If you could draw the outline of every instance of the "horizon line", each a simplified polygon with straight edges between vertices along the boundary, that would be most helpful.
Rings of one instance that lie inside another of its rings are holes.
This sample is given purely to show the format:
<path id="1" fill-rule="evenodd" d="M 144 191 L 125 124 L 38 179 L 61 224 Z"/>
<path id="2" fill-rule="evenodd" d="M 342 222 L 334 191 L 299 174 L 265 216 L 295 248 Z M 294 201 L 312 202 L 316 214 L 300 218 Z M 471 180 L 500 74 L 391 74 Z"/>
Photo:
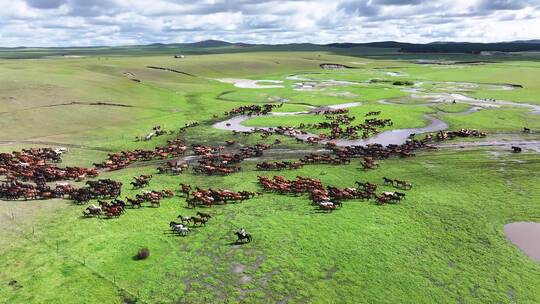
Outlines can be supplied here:
<path id="1" fill-rule="evenodd" d="M 0 46 L 0 49 L 11 49 L 34 48 L 47 48 L 51 49 L 58 48 L 99 48 L 108 47 L 113 48 L 160 45 L 189 45 L 207 42 L 218 42 L 233 45 L 238 45 L 242 44 L 250 46 L 273 46 L 296 45 L 300 45 L 304 44 L 318 46 L 327 46 L 343 44 L 356 44 L 360 45 L 380 43 L 393 43 L 418 45 L 441 44 L 497 44 L 512 43 L 535 44 L 540 43 L 540 38 L 535 39 L 525 39 L 510 41 L 486 42 L 462 41 L 435 41 L 424 43 L 406 42 L 394 40 L 373 41 L 365 42 L 336 42 L 324 43 L 302 42 L 278 43 L 258 43 L 236 42 L 230 42 L 225 40 L 209 39 L 191 42 L 171 42 L 169 43 L 155 42 L 143 44 L 133 44 L 111 45 L 89 45 L 85 46 L 79 45 L 53 46 L 26 46 L 22 45 L 18 46 Z M 536 43 L 532 42 L 534 41 L 539 41 Z"/>

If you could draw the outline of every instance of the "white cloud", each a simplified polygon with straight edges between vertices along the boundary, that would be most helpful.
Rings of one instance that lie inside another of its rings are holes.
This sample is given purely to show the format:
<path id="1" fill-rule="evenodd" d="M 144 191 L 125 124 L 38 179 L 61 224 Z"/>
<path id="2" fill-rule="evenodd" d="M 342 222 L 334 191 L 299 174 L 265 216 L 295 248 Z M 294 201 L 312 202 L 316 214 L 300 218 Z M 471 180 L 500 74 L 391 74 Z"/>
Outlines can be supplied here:
<path id="1" fill-rule="evenodd" d="M 279 0 L 269 1 L 247 0 L 202 0 L 198 1 L 176 0 L 0 0 L 0 46 L 68 46 L 109 45 L 189 42 L 206 39 L 218 39 L 237 42 L 266 43 L 312 42 L 317 43 L 346 42 L 361 42 L 391 40 L 414 42 L 449 41 L 454 40 L 488 42 L 540 38 L 540 0 L 330 0 Z"/>

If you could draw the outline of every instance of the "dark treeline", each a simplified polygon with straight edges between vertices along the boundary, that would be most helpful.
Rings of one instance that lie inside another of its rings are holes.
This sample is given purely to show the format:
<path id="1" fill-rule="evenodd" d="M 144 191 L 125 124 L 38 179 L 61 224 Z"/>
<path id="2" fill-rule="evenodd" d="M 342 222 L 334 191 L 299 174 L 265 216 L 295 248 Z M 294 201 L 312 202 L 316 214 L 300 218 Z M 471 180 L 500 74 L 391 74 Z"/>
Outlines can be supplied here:
<path id="1" fill-rule="evenodd" d="M 351 43 L 339 43 L 329 44 L 330 47 L 346 48 L 350 48 L 362 46 L 365 47 L 388 48 L 398 49 L 402 52 L 409 53 L 463 53 L 476 54 L 483 51 L 494 52 L 513 52 L 536 51 L 540 51 L 540 43 L 515 42 L 495 43 L 441 43 L 419 44 L 403 43 L 390 41 L 388 42 L 378 42 L 361 44 Z"/>

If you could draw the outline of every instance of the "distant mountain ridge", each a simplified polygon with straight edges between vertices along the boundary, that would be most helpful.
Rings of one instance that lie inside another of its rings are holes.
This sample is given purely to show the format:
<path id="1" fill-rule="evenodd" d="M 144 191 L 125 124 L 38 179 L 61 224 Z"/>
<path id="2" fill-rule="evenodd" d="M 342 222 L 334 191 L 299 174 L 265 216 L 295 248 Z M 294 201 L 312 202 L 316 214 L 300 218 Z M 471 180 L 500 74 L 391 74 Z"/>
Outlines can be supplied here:
<path id="1" fill-rule="evenodd" d="M 400 52 L 411 53 L 469 53 L 474 54 L 482 52 L 513 52 L 536 51 L 540 51 L 540 40 L 530 40 L 528 41 L 505 42 L 489 43 L 459 42 L 436 42 L 424 44 L 405 43 L 393 41 L 376 42 L 366 43 L 337 43 L 329 44 L 326 46 L 342 48 L 366 47 L 399 49 Z"/>
<path id="2" fill-rule="evenodd" d="M 479 53 L 484 51 L 491 52 L 512 52 L 535 51 L 540 51 L 540 39 L 535 40 L 527 40 L 507 42 L 486 43 L 466 42 L 449 42 L 439 41 L 423 44 L 392 41 L 388 41 L 361 43 L 351 43 L 347 42 L 341 43 L 319 44 L 305 43 L 277 44 L 272 45 L 266 44 L 233 43 L 217 40 L 208 40 L 199 42 L 182 44 L 187 47 L 204 48 L 229 47 L 265 47 L 283 47 L 290 46 L 344 48 L 366 47 L 377 48 L 399 49 L 399 52 L 414 53 Z"/>
<path id="3" fill-rule="evenodd" d="M 540 44 L 540 39 L 537 39 L 533 40 L 524 40 L 512 41 L 512 43 L 525 43 L 536 44 Z"/>
<path id="4" fill-rule="evenodd" d="M 187 45 L 194 47 L 212 48 L 217 47 L 225 47 L 230 46 L 233 44 L 232 43 L 224 41 L 218 40 L 203 40 L 205 41 L 201 41 L 192 43 L 188 43 L 184 44 Z"/>
<path id="5" fill-rule="evenodd" d="M 50 56 L 84 56 L 94 54 L 110 55 L 143 54 L 165 55 L 206 54 L 270 51 L 313 51 L 332 52 L 342 54 L 370 54 L 377 55 L 383 53 L 407 53 L 411 54 L 418 53 L 461 54 L 504 55 L 504 53 L 533 51 L 540 52 L 540 39 L 532 40 L 490 43 L 460 42 L 453 42 L 437 41 L 423 44 L 392 41 L 385 41 L 361 43 L 344 42 L 325 44 L 301 43 L 277 44 L 257 44 L 238 42 L 230 42 L 218 40 L 208 40 L 185 43 L 155 43 L 143 45 L 71 47 L 0 47 L 0 58 L 38 58 Z"/>

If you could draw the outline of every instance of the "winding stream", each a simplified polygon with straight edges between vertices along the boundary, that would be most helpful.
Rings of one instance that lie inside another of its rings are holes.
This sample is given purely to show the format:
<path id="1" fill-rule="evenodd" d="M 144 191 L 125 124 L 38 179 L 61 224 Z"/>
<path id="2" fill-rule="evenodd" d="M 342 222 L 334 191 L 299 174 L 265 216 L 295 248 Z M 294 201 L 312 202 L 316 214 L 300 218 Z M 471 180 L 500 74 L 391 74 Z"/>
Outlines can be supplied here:
<path id="1" fill-rule="evenodd" d="M 418 82 L 412 87 L 402 89 L 402 91 L 410 93 L 410 98 L 426 99 L 427 103 L 417 104 L 409 104 L 409 106 L 432 106 L 452 102 L 470 104 L 472 108 L 459 113 L 450 113 L 454 115 L 465 115 L 470 114 L 485 108 L 497 108 L 501 106 L 508 106 L 525 107 L 530 109 L 530 113 L 540 115 L 540 105 L 492 99 L 479 99 L 466 96 L 460 93 L 471 89 L 480 87 L 481 85 L 494 90 L 511 90 L 516 88 L 512 85 L 496 84 L 480 84 L 460 82 Z M 385 131 L 367 139 L 361 139 L 351 140 L 347 139 L 327 140 L 320 141 L 321 143 L 332 142 L 339 146 L 361 145 L 374 144 L 388 145 L 393 144 L 399 145 L 405 143 L 408 138 L 413 134 L 419 134 L 431 132 L 437 132 L 448 128 L 448 124 L 441 120 L 429 115 L 423 116 L 430 122 L 428 126 L 422 128 L 400 129 Z M 218 129 L 241 132 L 252 132 L 256 130 L 272 130 L 272 127 L 249 127 L 241 124 L 252 117 L 241 115 L 214 124 L 213 127 Z M 357 84 L 369 84 L 369 82 L 355 82 L 331 80 L 322 80 L 307 78 L 300 74 L 296 74 L 286 77 L 287 80 L 307 82 L 314 84 L 313 88 L 332 86 L 339 86 Z M 425 84 L 440 85 L 450 86 L 443 88 L 454 91 L 452 93 L 448 92 L 443 92 L 431 93 L 421 86 Z M 318 108 L 313 108 L 309 111 L 295 112 L 275 112 L 268 114 L 273 116 L 286 115 L 297 115 L 314 113 L 326 107 L 320 107 Z M 362 103 L 354 102 L 329 106 L 325 108 L 342 109 L 358 106 Z M 305 140 L 310 137 L 317 137 L 317 135 L 308 133 L 306 134 L 295 134 L 294 137 Z M 395 105 L 398 104 L 385 100 L 380 100 L 379 103 Z M 297 86 L 305 83 L 296 84 Z"/>
<path id="2" fill-rule="evenodd" d="M 430 124 L 427 126 L 422 128 L 400 129 L 385 131 L 367 139 L 360 139 L 350 140 L 346 139 L 328 140 L 320 141 L 324 144 L 328 142 L 332 142 L 339 146 L 365 145 L 370 144 L 376 144 L 387 145 L 394 144 L 399 145 L 405 143 L 411 134 L 420 134 L 430 132 L 435 132 L 447 129 L 448 125 L 444 122 L 434 117 L 425 114 L 425 118 L 429 120 Z M 252 132 L 256 130 L 272 130 L 272 127 L 250 127 L 242 125 L 242 122 L 254 117 L 252 116 L 241 115 L 214 124 L 213 127 L 218 129 L 241 132 Z M 361 103 L 347 103 L 349 104 L 344 104 L 328 106 L 328 108 L 337 109 L 342 109 L 357 106 Z M 308 112 L 279 112 L 274 113 L 270 113 L 270 115 L 292 115 L 307 114 Z M 317 135 L 308 133 L 306 134 L 295 134 L 294 137 L 305 140 L 310 137 L 316 137 Z"/>
<path id="3" fill-rule="evenodd" d="M 457 82 L 418 82 L 411 88 L 405 88 L 401 91 L 409 93 L 411 98 L 424 99 L 428 99 L 429 101 L 423 104 L 415 104 L 418 105 L 426 105 L 431 106 L 439 104 L 452 102 L 468 104 L 478 108 L 475 111 L 485 108 L 497 108 L 503 106 L 525 107 L 530 109 L 530 114 L 540 115 L 540 105 L 503 100 L 475 98 L 464 95 L 463 93 L 471 89 L 479 88 L 480 84 Z M 428 91 L 422 87 L 424 84 L 441 85 L 448 85 L 443 89 L 454 91 L 452 92 L 439 92 L 433 93 Z M 492 90 L 513 90 L 517 88 L 512 85 L 496 84 L 481 84 L 486 88 Z M 389 104 L 393 103 L 385 101 Z"/>

